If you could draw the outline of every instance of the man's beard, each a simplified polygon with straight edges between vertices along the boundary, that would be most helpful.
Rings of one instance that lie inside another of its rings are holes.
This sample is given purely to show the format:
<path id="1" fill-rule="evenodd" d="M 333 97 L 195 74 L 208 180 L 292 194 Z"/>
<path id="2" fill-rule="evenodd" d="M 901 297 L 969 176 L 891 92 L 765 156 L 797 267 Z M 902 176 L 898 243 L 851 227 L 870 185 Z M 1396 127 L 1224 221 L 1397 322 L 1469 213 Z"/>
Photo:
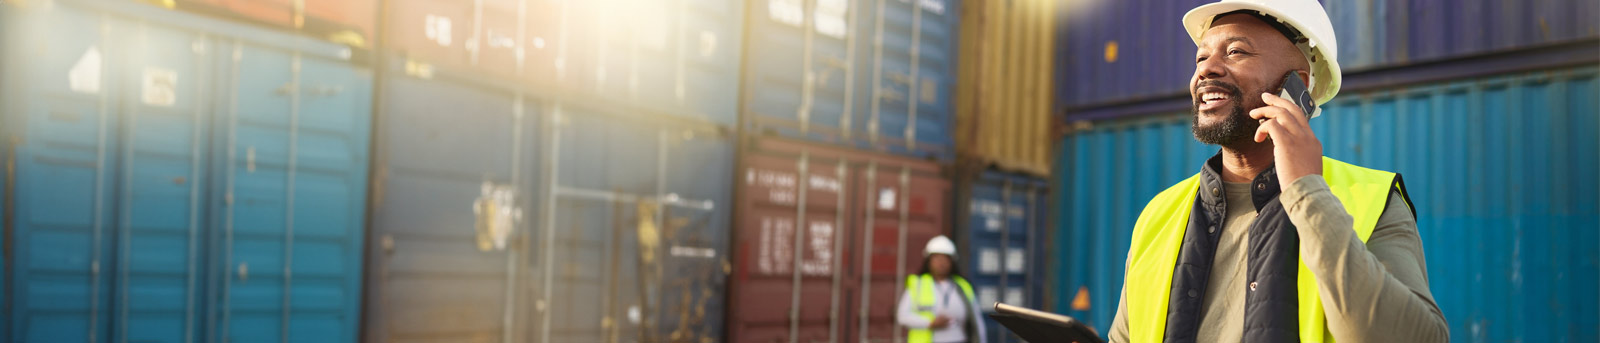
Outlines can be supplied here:
<path id="1" fill-rule="evenodd" d="M 1218 81 L 1202 81 L 1196 88 L 1214 86 L 1225 89 L 1229 94 L 1231 110 L 1227 108 L 1218 110 L 1226 111 L 1226 116 L 1219 121 L 1202 126 L 1200 122 L 1200 114 L 1198 108 L 1200 104 L 1198 98 L 1191 108 L 1192 122 L 1191 126 L 1194 137 L 1201 143 L 1226 147 L 1238 146 L 1242 144 L 1253 143 L 1253 137 L 1261 123 L 1249 117 L 1245 110 L 1244 101 L 1244 95 L 1236 86 Z"/>

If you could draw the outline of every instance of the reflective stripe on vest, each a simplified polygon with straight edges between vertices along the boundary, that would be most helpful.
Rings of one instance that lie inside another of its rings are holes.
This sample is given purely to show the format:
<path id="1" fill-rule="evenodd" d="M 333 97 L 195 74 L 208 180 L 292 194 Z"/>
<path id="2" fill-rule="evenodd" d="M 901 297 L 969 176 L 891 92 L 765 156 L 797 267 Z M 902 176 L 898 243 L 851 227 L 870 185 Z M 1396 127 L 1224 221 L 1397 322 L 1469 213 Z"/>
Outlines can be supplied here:
<path id="1" fill-rule="evenodd" d="M 907 276 L 905 291 L 912 292 L 912 301 L 917 314 L 930 321 L 937 316 L 933 311 L 938 301 L 938 296 L 935 286 L 936 282 L 931 275 L 927 274 Z M 932 329 L 913 329 L 908 330 L 907 343 L 932 343 Z M 972 300 L 975 296 L 970 284 L 960 276 L 951 275 L 951 279 L 961 288 L 967 302 L 961 304 L 963 308 L 969 307 Z M 950 325 L 961 325 L 961 323 L 950 323 Z"/>
<path id="2" fill-rule="evenodd" d="M 1200 183 L 1197 174 L 1156 195 L 1142 212 L 1135 225 L 1128 257 L 1127 286 L 1127 321 L 1131 342 L 1161 342 L 1164 337 L 1173 273 Z M 1368 240 L 1386 206 L 1390 190 L 1397 187 L 1396 174 L 1357 166 L 1323 157 L 1323 175 L 1330 189 L 1354 219 L 1354 229 L 1362 243 Z M 1301 342 L 1334 342 L 1328 330 L 1314 275 L 1301 260 L 1297 281 L 1300 337 Z"/>

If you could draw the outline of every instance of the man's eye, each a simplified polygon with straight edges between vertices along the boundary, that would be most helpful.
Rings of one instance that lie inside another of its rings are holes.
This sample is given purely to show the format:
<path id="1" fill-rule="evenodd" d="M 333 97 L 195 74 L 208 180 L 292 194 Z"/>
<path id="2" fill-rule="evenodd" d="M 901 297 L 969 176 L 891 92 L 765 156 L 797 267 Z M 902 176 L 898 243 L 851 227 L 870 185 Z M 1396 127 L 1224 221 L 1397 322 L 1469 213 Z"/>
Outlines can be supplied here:
<path id="1" fill-rule="evenodd" d="M 1207 58 L 1206 56 L 1202 56 L 1197 58 L 1196 61 L 1197 64 L 1206 60 Z"/>
<path id="2" fill-rule="evenodd" d="M 1230 55 L 1240 54 L 1245 53 L 1241 50 L 1235 49 L 1231 50 L 1229 50 L 1228 53 Z"/>

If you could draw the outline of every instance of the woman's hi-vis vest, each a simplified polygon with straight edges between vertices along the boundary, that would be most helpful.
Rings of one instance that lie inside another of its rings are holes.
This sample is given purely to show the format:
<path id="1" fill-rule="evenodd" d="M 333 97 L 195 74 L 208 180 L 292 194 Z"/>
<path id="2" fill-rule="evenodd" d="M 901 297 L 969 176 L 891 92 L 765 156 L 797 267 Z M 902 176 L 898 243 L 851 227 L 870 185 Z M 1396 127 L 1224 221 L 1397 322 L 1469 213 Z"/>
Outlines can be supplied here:
<path id="1" fill-rule="evenodd" d="M 938 300 L 938 293 L 935 288 L 936 280 L 929 274 L 909 275 L 906 281 L 906 290 L 912 293 L 913 304 L 917 314 L 931 321 L 936 317 L 934 310 Z M 907 343 L 932 343 L 933 331 L 929 329 L 910 329 L 907 338 Z M 960 276 L 952 275 L 950 279 L 961 288 L 967 302 L 960 305 L 965 308 L 976 297 L 970 284 Z M 961 325 L 961 323 L 950 323 L 950 325 Z"/>
<path id="2" fill-rule="evenodd" d="M 1197 174 L 1160 193 L 1144 209 L 1135 225 L 1130 249 L 1126 283 L 1127 317 L 1130 340 L 1137 343 L 1163 341 L 1166 328 L 1173 273 L 1200 184 Z M 1386 206 L 1390 190 L 1402 186 L 1394 173 L 1360 167 L 1324 157 L 1322 174 L 1331 191 L 1354 218 L 1354 229 L 1362 242 L 1367 242 Z M 1301 342 L 1334 342 L 1333 335 L 1328 331 L 1315 277 L 1301 260 L 1299 264 L 1297 287 L 1299 338 Z"/>

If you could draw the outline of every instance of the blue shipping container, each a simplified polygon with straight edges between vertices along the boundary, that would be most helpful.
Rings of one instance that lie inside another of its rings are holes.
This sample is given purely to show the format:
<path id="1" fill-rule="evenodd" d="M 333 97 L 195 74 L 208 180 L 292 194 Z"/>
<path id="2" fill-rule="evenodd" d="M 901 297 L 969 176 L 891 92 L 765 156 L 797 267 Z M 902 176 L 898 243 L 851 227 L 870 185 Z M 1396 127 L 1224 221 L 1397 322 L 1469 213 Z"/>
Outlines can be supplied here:
<path id="1" fill-rule="evenodd" d="M 1383 67 L 1404 65 L 1592 39 L 1600 36 L 1600 8 L 1591 1 L 1540 0 L 1536 1 L 1352 0 L 1322 0 L 1337 35 L 1340 67 L 1347 73 Z M 1057 94 L 1062 106 L 1069 108 L 1132 102 L 1136 100 L 1182 93 L 1194 70 L 1194 45 L 1180 24 L 1182 14 L 1211 0 L 1186 0 L 1182 1 L 1105 1 L 1063 6 L 1061 27 Z"/>
<path id="2" fill-rule="evenodd" d="M 910 1 L 772 0 L 753 3 L 749 10 L 749 24 L 745 57 L 745 127 L 830 143 L 917 156 L 948 156 L 953 153 L 953 92 L 959 2 L 952 0 L 928 0 Z"/>
<path id="3" fill-rule="evenodd" d="M 15 248 L 8 270 L 7 342 L 201 341 L 268 342 L 345 342 L 357 338 L 360 294 L 360 258 L 367 158 L 368 72 L 343 62 L 350 50 L 327 43 L 133 3 L 61 1 L 45 6 L 4 6 L 7 38 L 3 118 L 15 167 L 8 211 L 17 215 L 8 240 Z"/>
<path id="4" fill-rule="evenodd" d="M 990 171 L 983 173 L 974 183 L 968 184 L 962 197 L 968 201 L 956 205 L 964 217 L 958 234 L 962 243 L 963 269 L 977 293 L 978 303 L 985 313 L 990 313 L 995 302 L 1038 309 L 1045 306 L 1045 284 L 1047 268 L 1049 221 L 1047 207 L 1049 191 L 1048 181 L 1017 174 Z M 989 343 L 1018 342 L 1022 341 L 992 319 L 985 317 Z"/>
<path id="5" fill-rule="evenodd" d="M 1600 174 L 1600 83 L 1596 68 L 1585 67 L 1341 95 L 1325 109 L 1327 115 L 1311 121 L 1327 156 L 1360 165 L 1403 173 L 1415 208 L 1427 259 L 1431 291 L 1450 324 L 1451 336 L 1458 341 L 1582 342 L 1600 340 L 1600 296 L 1593 291 L 1600 283 L 1595 273 L 1600 263 L 1600 183 L 1593 177 Z M 1073 309 L 1067 296 L 1058 299 L 1056 307 L 1106 332 L 1115 313 L 1132 226 L 1144 204 L 1160 190 L 1196 172 L 1200 163 L 1217 151 L 1192 140 L 1187 113 L 1096 124 L 1092 130 L 1075 133 L 1061 142 L 1058 207 L 1057 293 L 1065 295 L 1086 287 L 1092 305 Z"/>
<path id="6" fill-rule="evenodd" d="M 377 118 L 377 179 L 373 211 L 373 246 L 368 255 L 370 265 L 366 324 L 367 336 L 378 341 L 393 342 L 439 339 L 458 341 L 481 339 L 494 341 L 523 339 L 527 319 L 528 249 L 525 240 L 534 221 L 538 128 L 540 107 L 514 92 L 466 84 L 424 80 L 391 74 L 380 86 L 380 111 Z"/>
<path id="7" fill-rule="evenodd" d="M 573 103 L 550 104 L 544 116 L 545 130 L 536 144 L 544 160 L 539 176 L 549 190 L 538 200 L 541 210 L 533 237 L 534 312 L 533 342 L 660 341 L 668 340 L 721 341 L 730 231 L 734 145 L 726 127 L 707 125 L 677 125 L 640 118 L 612 115 Z"/>

